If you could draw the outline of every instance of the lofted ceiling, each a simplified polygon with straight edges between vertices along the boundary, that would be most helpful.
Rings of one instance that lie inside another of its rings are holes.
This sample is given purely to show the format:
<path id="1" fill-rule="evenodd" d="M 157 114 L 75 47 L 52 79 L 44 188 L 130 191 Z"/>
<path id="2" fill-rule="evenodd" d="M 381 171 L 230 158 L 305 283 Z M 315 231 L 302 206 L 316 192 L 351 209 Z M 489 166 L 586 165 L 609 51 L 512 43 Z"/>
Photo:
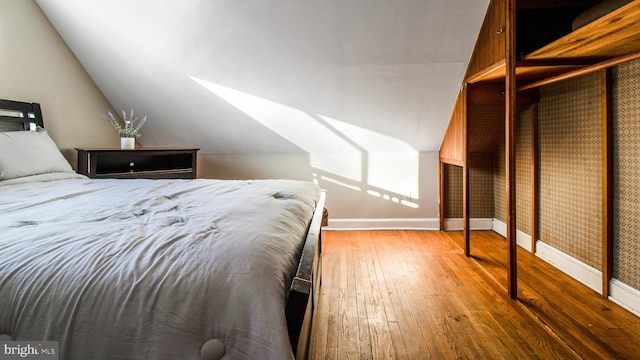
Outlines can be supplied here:
<path id="1" fill-rule="evenodd" d="M 402 151 L 405 147 L 417 151 L 438 151 L 489 0 L 327 0 L 323 1 L 263 0 L 236 1 L 210 0 L 35 0 L 99 88 L 115 109 L 135 110 L 137 114 L 149 116 L 139 141 L 145 146 L 197 146 L 207 153 L 296 153 L 315 152 L 338 153 L 367 144 L 367 151 Z"/>

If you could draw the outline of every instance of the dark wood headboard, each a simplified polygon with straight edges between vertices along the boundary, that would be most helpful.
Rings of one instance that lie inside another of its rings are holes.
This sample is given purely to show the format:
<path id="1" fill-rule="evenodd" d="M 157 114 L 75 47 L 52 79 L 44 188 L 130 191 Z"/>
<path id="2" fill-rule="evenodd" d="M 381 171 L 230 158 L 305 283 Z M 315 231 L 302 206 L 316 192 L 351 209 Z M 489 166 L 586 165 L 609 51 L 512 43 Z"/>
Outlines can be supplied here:
<path id="1" fill-rule="evenodd" d="M 22 102 L 10 100 L 0 100 L 0 131 L 7 131 L 30 130 L 30 124 L 35 123 L 37 126 L 44 127 L 40 105 L 38 103 Z"/>

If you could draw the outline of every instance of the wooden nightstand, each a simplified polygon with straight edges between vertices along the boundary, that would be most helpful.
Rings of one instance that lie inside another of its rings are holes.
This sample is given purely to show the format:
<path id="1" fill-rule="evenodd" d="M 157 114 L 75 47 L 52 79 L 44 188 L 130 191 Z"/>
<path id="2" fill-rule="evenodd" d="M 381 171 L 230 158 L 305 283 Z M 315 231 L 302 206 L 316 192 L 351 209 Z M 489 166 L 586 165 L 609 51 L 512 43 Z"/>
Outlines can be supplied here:
<path id="1" fill-rule="evenodd" d="M 196 179 L 196 162 L 198 149 L 192 148 L 141 148 L 129 150 L 94 148 L 76 148 L 78 155 L 77 172 L 92 178 L 135 178 L 158 179 Z"/>

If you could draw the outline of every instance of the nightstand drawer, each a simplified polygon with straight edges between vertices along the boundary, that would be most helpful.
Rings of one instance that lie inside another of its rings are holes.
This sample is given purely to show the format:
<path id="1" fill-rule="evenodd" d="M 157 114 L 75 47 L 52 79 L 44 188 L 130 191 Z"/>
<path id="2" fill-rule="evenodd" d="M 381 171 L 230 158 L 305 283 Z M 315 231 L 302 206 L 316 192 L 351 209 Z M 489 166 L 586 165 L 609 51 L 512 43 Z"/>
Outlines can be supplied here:
<path id="1" fill-rule="evenodd" d="M 196 175 L 197 149 L 183 149 L 145 148 L 129 150 L 111 149 L 91 149 L 75 148 L 78 152 L 78 172 L 92 178 L 146 178 L 150 179 L 173 178 L 194 179 Z"/>

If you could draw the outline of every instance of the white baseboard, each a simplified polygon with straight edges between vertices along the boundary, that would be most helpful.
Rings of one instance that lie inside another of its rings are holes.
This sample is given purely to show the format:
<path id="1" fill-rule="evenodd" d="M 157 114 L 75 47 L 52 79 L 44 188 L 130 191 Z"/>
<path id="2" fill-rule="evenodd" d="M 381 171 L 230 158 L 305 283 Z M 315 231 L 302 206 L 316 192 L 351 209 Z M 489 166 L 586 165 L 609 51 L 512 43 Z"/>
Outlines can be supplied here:
<path id="1" fill-rule="evenodd" d="M 492 218 L 470 218 L 469 221 L 471 230 L 492 230 Z M 463 218 L 445 218 L 444 221 L 444 230 L 452 231 L 459 230 L 463 230 Z"/>
<path id="2" fill-rule="evenodd" d="M 438 218 L 391 218 L 357 219 L 331 219 L 330 217 L 328 225 L 329 226 L 322 228 L 326 230 L 380 230 L 384 229 L 403 230 L 439 230 L 440 225 Z"/>
<path id="3" fill-rule="evenodd" d="M 539 240 L 536 243 L 536 256 L 537 256 L 549 263 L 598 293 L 602 294 L 602 272 L 594 268 Z"/>
<path id="4" fill-rule="evenodd" d="M 516 235 L 516 241 L 518 245 L 530 252 L 531 252 L 532 248 L 531 236 L 519 230 L 517 230 Z"/>
<path id="5" fill-rule="evenodd" d="M 531 251 L 531 236 L 517 229 L 516 234 L 516 241 L 518 245 L 524 248 L 528 251 Z M 494 218 L 492 221 L 492 230 L 505 238 L 507 234 L 507 230 L 506 223 Z"/>
<path id="6" fill-rule="evenodd" d="M 619 305 L 640 317 L 640 290 L 631 287 L 627 285 L 616 279 L 612 279 L 610 283 L 610 294 L 609 299 Z"/>
<path id="7" fill-rule="evenodd" d="M 598 293 L 602 294 L 602 272 L 537 239 L 536 244 L 536 256 L 537 256 Z M 631 287 L 616 279 L 612 279 L 610 283 L 610 294 L 609 299 L 638 316 L 640 316 L 640 290 Z M 517 235 L 517 244 L 531 251 L 531 236 L 518 230 Z M 494 219 L 494 226 L 493 230 L 499 234 L 506 237 L 506 224 L 500 220 Z"/>
<path id="8" fill-rule="evenodd" d="M 492 218 L 492 230 L 504 237 L 508 236 L 507 235 L 507 232 L 506 223 L 494 218 L 493 220 Z"/>
<path id="9" fill-rule="evenodd" d="M 536 243 L 536 255 L 550 264 L 566 273 L 573 278 L 597 292 L 602 294 L 602 272 L 562 252 L 539 240 Z M 611 295 L 609 299 L 637 315 L 640 316 L 640 291 L 629 286 L 616 279 L 612 279 L 610 286 Z M 517 235 L 517 244 L 531 252 L 531 236 L 518 230 Z M 506 224 L 500 220 L 494 219 L 494 231 L 501 235 L 506 237 Z"/>
<path id="10" fill-rule="evenodd" d="M 535 255 L 545 261 L 564 272 L 568 275 L 597 292 L 602 294 L 602 273 L 598 270 L 537 239 L 536 244 L 536 251 Z M 519 230 L 518 229 L 516 239 L 518 245 L 531 252 L 531 236 Z M 493 219 L 494 231 L 506 238 L 506 224 L 498 219 Z"/>

